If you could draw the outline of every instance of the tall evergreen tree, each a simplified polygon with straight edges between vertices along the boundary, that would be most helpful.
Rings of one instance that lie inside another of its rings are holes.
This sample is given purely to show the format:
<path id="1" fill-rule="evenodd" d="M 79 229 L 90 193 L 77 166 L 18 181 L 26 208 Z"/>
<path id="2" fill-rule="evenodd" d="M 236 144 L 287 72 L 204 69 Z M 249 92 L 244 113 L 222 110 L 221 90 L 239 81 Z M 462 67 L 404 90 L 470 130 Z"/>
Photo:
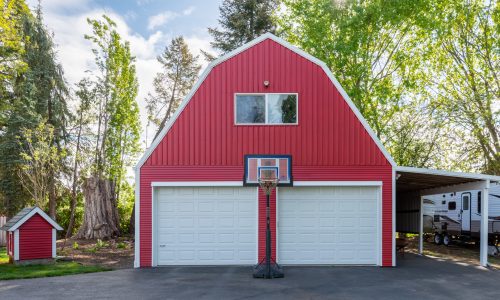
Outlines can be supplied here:
<path id="1" fill-rule="evenodd" d="M 148 121 L 157 126 L 155 137 L 156 138 L 178 107 L 183 98 L 185 97 L 193 85 L 197 77 L 201 67 L 197 62 L 199 56 L 194 56 L 189 50 L 188 46 L 182 37 L 175 37 L 171 42 L 169 46 L 165 47 L 164 52 L 157 58 L 163 69 L 161 72 L 157 73 L 154 79 L 154 93 L 149 95 L 147 100 Z"/>
<path id="2" fill-rule="evenodd" d="M 209 28 L 208 30 L 214 41 L 210 43 L 212 47 L 218 50 L 223 54 L 229 52 L 238 47 L 246 43 L 267 32 L 275 32 L 272 15 L 277 8 L 278 0 L 225 0 L 219 8 L 220 13 L 220 17 L 218 21 L 221 28 Z"/>
<path id="3" fill-rule="evenodd" d="M 20 155 L 23 149 L 23 141 L 18 139 L 22 131 L 37 128 L 40 122 L 45 122 L 53 128 L 54 136 L 53 143 L 62 153 L 64 145 L 66 120 L 69 114 L 66 104 L 67 91 L 61 66 L 57 61 L 52 38 L 43 24 L 40 6 L 38 7 L 35 18 L 29 13 L 24 13 L 20 32 L 22 49 L 19 59 L 23 66 L 22 72 L 16 72 L 11 89 L 10 108 L 6 114 L 6 124 L 0 138 L 0 166 L 2 170 L 0 182 L 0 190 L 11 213 L 25 205 L 30 199 L 19 179 L 19 171 L 24 162 Z M 57 179 L 60 178 L 59 167 L 49 171 L 47 176 L 50 183 L 48 198 L 49 214 L 55 218 L 57 192 L 56 191 Z M 57 164 L 62 164 L 62 158 Z"/>

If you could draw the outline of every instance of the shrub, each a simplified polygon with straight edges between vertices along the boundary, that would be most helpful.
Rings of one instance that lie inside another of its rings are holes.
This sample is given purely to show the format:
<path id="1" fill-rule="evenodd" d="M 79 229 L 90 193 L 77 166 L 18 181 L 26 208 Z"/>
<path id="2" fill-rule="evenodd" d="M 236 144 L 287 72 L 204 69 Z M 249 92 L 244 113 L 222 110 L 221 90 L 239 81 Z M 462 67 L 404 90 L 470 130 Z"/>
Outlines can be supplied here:
<path id="1" fill-rule="evenodd" d="M 95 247 L 99 249 L 104 248 L 109 246 L 109 244 L 105 242 L 100 239 L 98 239 L 96 243 Z"/>
<path id="2" fill-rule="evenodd" d="M 74 250 L 78 250 L 79 248 L 79 244 L 76 242 L 74 242 L 72 247 L 73 247 Z"/>

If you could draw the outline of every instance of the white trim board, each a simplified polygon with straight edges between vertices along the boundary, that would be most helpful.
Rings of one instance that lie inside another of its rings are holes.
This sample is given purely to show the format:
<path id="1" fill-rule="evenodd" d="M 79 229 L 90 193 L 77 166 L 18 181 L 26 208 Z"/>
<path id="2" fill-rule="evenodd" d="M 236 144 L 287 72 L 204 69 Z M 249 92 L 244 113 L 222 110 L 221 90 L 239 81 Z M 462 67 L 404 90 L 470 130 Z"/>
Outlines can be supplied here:
<path id="1" fill-rule="evenodd" d="M 355 105 L 325 63 L 282 39 L 270 33 L 266 33 L 219 58 L 209 64 L 189 93 L 184 99 L 177 110 L 138 162 L 135 168 L 140 168 L 146 161 L 170 129 L 206 78 L 214 67 L 242 52 L 250 48 L 267 39 L 269 39 L 279 44 L 321 67 L 342 96 L 353 112 L 360 121 L 365 129 L 392 166 L 396 167 L 396 164 L 391 156 L 366 121 Z"/>
<path id="2" fill-rule="evenodd" d="M 44 212 L 38 207 L 34 207 L 31 211 L 10 228 L 8 231 L 15 231 L 23 224 L 35 214 L 37 213 L 43 218 L 54 228 L 58 230 L 63 230 L 63 228 L 59 225 L 51 218 Z"/>
<path id="3" fill-rule="evenodd" d="M 135 210 L 134 243 L 134 268 L 139 268 L 140 266 L 140 210 L 140 168 L 136 168 L 135 173 Z"/>
<path id="4" fill-rule="evenodd" d="M 56 258 L 57 253 L 56 246 L 57 234 L 57 230 L 54 228 L 52 228 L 52 258 Z"/>
<path id="5" fill-rule="evenodd" d="M 168 182 L 151 182 L 151 186 L 154 187 L 214 187 L 218 186 L 220 187 L 229 186 L 227 187 L 233 186 L 237 187 L 238 186 L 243 186 L 243 182 L 241 181 L 170 181 Z"/>
<path id="6" fill-rule="evenodd" d="M 18 261 L 20 258 L 20 253 L 19 241 L 20 237 L 19 234 L 20 234 L 18 229 L 17 228 L 14 232 L 14 260 Z"/>

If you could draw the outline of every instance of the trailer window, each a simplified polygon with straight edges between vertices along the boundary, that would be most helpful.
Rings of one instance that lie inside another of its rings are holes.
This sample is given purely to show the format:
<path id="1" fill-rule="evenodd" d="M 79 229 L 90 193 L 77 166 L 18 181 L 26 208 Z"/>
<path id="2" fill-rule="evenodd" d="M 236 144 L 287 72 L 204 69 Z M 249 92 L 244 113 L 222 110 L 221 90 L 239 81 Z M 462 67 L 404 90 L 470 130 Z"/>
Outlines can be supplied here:
<path id="1" fill-rule="evenodd" d="M 470 198 L 468 194 L 466 195 L 462 195 L 462 210 L 469 210 L 469 200 Z"/>
<path id="2" fill-rule="evenodd" d="M 448 202 L 448 210 L 455 210 L 456 208 L 456 202 L 454 201 L 450 202 Z"/>
<path id="3" fill-rule="evenodd" d="M 477 213 L 480 214 L 481 214 L 481 202 L 482 200 L 481 195 L 481 191 L 479 191 L 478 194 L 478 198 Z"/>

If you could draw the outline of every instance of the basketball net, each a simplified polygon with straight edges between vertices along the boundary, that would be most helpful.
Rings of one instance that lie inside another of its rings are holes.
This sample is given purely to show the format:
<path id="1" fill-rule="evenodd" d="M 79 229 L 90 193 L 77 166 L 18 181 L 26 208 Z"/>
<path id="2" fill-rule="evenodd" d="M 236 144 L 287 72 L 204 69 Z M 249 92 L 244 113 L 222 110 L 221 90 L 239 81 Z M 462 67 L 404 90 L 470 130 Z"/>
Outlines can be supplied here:
<path id="1" fill-rule="evenodd" d="M 269 177 L 271 178 L 260 178 L 259 181 L 259 186 L 265 191 L 266 195 L 270 195 L 271 194 L 273 189 L 277 186 L 279 179 L 274 177 Z"/>

